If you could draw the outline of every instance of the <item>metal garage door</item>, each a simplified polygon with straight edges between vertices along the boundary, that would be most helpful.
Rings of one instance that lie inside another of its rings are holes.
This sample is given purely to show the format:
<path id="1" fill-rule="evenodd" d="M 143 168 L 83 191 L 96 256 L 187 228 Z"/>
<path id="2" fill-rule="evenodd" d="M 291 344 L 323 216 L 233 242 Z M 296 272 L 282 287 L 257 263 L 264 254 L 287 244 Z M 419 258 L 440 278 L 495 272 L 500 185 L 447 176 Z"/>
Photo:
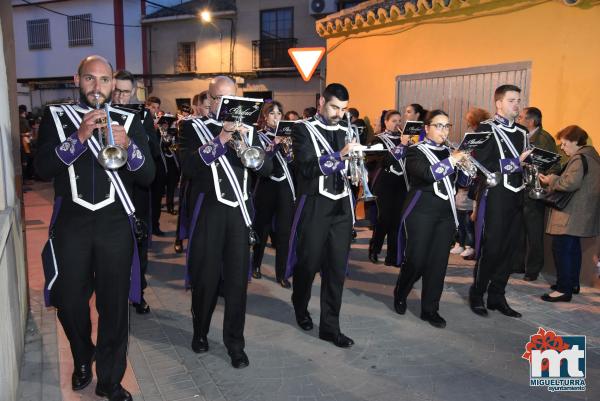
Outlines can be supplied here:
<path id="1" fill-rule="evenodd" d="M 481 107 L 493 113 L 495 109 L 493 95 L 495 88 L 503 84 L 513 84 L 519 86 L 522 90 L 522 106 L 528 105 L 531 66 L 531 62 L 519 62 L 515 63 L 425 73 L 419 74 L 401 75 L 396 78 L 397 95 L 396 100 L 396 106 L 400 109 L 411 103 L 418 103 L 429 110 L 440 108 L 448 113 L 454 125 L 451 134 L 451 140 L 458 141 L 467 128 L 464 116 L 470 107 Z"/>

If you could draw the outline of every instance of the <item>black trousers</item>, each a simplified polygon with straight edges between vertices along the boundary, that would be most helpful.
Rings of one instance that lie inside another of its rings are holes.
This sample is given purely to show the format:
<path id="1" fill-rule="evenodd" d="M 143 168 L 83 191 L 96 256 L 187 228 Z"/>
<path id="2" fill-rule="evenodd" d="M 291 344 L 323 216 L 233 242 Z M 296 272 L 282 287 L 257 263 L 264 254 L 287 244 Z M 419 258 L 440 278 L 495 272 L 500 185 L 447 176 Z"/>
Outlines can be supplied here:
<path id="1" fill-rule="evenodd" d="M 208 334 L 212 317 L 219 293 L 219 285 L 223 285 L 225 308 L 223 327 L 223 343 L 230 352 L 242 351 L 245 345 L 243 333 L 244 330 L 249 266 L 249 231 L 244 222 L 239 208 L 231 207 L 218 202 L 213 194 L 206 194 L 189 247 L 189 265 L 192 290 L 192 311 L 194 332 L 195 336 Z"/>
<path id="2" fill-rule="evenodd" d="M 327 333 L 336 334 L 340 332 L 339 319 L 344 281 L 352 235 L 352 218 L 350 204 L 348 197 L 337 200 L 332 200 L 319 195 L 307 195 L 297 230 L 297 240 L 296 251 L 298 260 L 294 270 L 292 300 L 296 316 L 300 318 L 306 316 L 315 274 L 321 269 L 322 275 L 320 306 L 320 333 Z"/>
<path id="3" fill-rule="evenodd" d="M 544 229 L 545 207 L 544 203 L 538 200 L 530 199 L 525 193 L 524 197 L 523 218 L 523 229 L 521 235 L 521 239 L 515 257 L 515 267 L 524 269 L 527 275 L 536 276 L 540 273 L 544 265 Z"/>
<path id="4" fill-rule="evenodd" d="M 187 179 L 182 176 L 178 195 L 179 202 L 178 205 L 177 226 L 176 227 L 176 241 L 181 241 L 185 238 L 181 238 L 180 233 L 181 224 L 187 224 L 181 219 L 187 219 L 187 209 L 184 209 L 184 203 L 187 208 L 189 208 L 188 189 L 188 183 Z M 182 216 L 185 212 L 186 215 Z"/>
<path id="5" fill-rule="evenodd" d="M 500 185 L 489 190 L 485 215 L 485 224 L 479 256 L 474 271 L 474 283 L 471 289 L 471 295 L 475 297 L 481 297 L 488 291 L 488 302 L 499 302 L 504 300 L 505 289 L 515 260 L 516 245 L 519 240 L 523 222 L 523 191 L 515 193 L 506 189 Z"/>
<path id="6" fill-rule="evenodd" d="M 421 308 L 424 313 L 432 313 L 439 310 L 439 303 L 442 294 L 449 256 L 448 249 L 453 240 L 456 228 L 449 202 L 438 197 L 434 194 L 429 192 L 423 192 L 415 207 L 405 221 L 405 233 L 406 247 L 404 260 L 398 278 L 395 291 L 398 298 L 405 300 L 408 296 L 415 281 L 422 276 Z"/>
<path id="7" fill-rule="evenodd" d="M 136 212 L 135 211 L 136 216 L 146 224 L 146 227 L 150 227 L 151 213 L 150 211 L 151 207 L 151 203 L 150 188 L 134 185 L 132 199 Z M 140 262 L 141 281 L 142 297 L 143 295 L 143 291 L 147 286 L 147 281 L 145 276 L 148 264 L 148 237 L 146 239 L 138 242 L 138 251 Z"/>
<path id="8" fill-rule="evenodd" d="M 374 189 L 377 196 L 376 202 L 377 206 L 377 221 L 372 236 L 370 246 L 370 251 L 379 254 L 381 251 L 385 237 L 387 236 L 387 252 L 385 261 L 390 264 L 396 264 L 398 250 L 397 249 L 398 231 L 402 215 L 402 208 L 406 195 L 406 186 L 401 176 L 402 183 L 396 177 L 388 177 L 388 175 L 393 175 L 393 173 L 382 171 Z"/>
<path id="9" fill-rule="evenodd" d="M 166 203 L 168 211 L 174 210 L 174 198 L 176 189 L 180 179 L 180 170 L 178 166 L 173 158 L 166 158 L 167 166 L 168 170 L 166 176 Z"/>
<path id="10" fill-rule="evenodd" d="M 69 342 L 75 366 L 90 362 L 94 349 L 91 337 L 91 325 L 89 303 L 92 293 L 96 292 L 96 308 L 98 312 L 98 323 L 97 342 L 95 351 L 98 382 L 104 385 L 115 385 L 121 382 L 126 368 L 126 357 L 128 338 L 128 297 L 133 249 L 133 240 L 129 221 L 118 199 L 113 204 L 95 212 L 90 211 L 70 202 L 64 202 L 55 225 L 54 247 L 59 268 L 59 274 L 51 293 L 53 303 L 57 308 L 57 314 Z"/>
<path id="11" fill-rule="evenodd" d="M 151 185 L 151 217 L 152 229 L 155 231 L 160 228 L 160 221 L 162 197 L 164 196 L 167 177 L 167 173 L 164 165 L 162 159 L 155 159 L 156 171 L 155 177 Z"/>
<path id="12" fill-rule="evenodd" d="M 275 217 L 275 231 L 273 239 L 276 249 L 276 259 L 275 264 L 276 278 L 278 281 L 284 278 L 286 268 L 291 228 L 293 222 L 294 212 L 294 202 L 289 184 L 286 180 L 278 182 L 262 176 L 259 180 L 255 198 L 255 206 L 256 214 L 253 226 L 258 236 L 258 241 L 253 247 L 252 263 L 253 269 L 260 269 L 268 236 L 271 231 L 273 219 Z"/>

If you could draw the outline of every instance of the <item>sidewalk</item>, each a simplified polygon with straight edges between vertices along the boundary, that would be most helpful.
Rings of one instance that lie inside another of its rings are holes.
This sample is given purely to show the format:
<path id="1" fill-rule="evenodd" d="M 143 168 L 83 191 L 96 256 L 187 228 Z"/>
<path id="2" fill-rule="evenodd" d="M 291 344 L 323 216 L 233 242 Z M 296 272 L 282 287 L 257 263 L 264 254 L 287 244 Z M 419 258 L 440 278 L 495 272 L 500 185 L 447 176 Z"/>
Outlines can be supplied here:
<path id="1" fill-rule="evenodd" d="M 128 359 L 129 365 L 124 384 L 137 401 L 205 400 L 210 401 L 298 401 L 499 400 L 600 400 L 600 290 L 585 288 L 568 304 L 547 304 L 538 297 L 549 288 L 544 278 L 530 284 L 513 275 L 508 287 L 508 302 L 524 315 L 522 319 L 511 319 L 493 311 L 487 319 L 476 316 L 468 309 L 467 296 L 473 269 L 469 266 L 452 265 L 460 260 L 453 256 L 448 269 L 440 313 L 449 322 L 445 330 L 436 329 L 419 319 L 419 282 L 409 298 L 407 315 L 399 316 L 393 310 L 392 292 L 399 270 L 369 263 L 366 252 L 371 231 L 362 228 L 351 252 L 350 276 L 346 283 L 341 316 L 342 331 L 357 342 L 353 348 L 344 351 L 318 339 L 318 327 L 308 334 L 296 327 L 289 291 L 274 283 L 273 249 L 267 248 L 262 280 L 253 280 L 249 286 L 245 336 L 250 367 L 240 370 L 232 369 L 222 339 L 223 304 L 221 298 L 214 314 L 209 338 L 210 352 L 198 356 L 191 351 L 192 323 L 190 313 L 190 293 L 183 290 L 184 256 L 173 253 L 173 240 L 176 217 L 164 213 L 161 224 L 168 237 L 156 239 L 150 254 L 147 299 L 152 309 L 151 314 L 140 316 L 130 311 L 131 330 Z M 54 310 L 43 306 L 41 265 L 39 255 L 46 238 L 51 211 L 52 185 L 36 183 L 25 195 L 27 250 L 31 306 L 21 378 L 20 399 L 28 401 L 98 400 L 94 393 L 95 381 L 82 392 L 75 393 L 69 388 L 72 365 L 68 344 L 56 319 Z M 529 387 L 529 363 L 521 358 L 525 344 L 539 327 L 556 330 L 559 334 L 587 335 L 586 381 L 588 391 L 560 393 Z M 320 281 L 317 277 L 309 310 L 318 326 Z"/>

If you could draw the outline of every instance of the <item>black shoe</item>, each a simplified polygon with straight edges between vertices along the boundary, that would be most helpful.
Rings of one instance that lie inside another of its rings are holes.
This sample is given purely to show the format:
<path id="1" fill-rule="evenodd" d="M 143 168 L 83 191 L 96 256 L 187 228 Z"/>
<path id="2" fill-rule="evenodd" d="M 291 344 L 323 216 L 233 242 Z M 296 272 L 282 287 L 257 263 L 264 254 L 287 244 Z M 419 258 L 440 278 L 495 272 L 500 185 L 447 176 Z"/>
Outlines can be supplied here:
<path id="1" fill-rule="evenodd" d="M 132 401 L 132 397 L 130 393 L 126 390 L 119 384 L 114 386 L 104 386 L 99 383 L 98 382 L 95 392 L 98 396 L 106 398 L 110 401 Z"/>
<path id="2" fill-rule="evenodd" d="M 92 357 L 90 363 L 77 366 L 75 366 L 72 375 L 72 387 L 73 391 L 78 391 L 83 389 L 89 385 L 92 380 L 93 376 L 92 369 L 92 365 L 94 357 Z"/>
<path id="3" fill-rule="evenodd" d="M 231 364 L 234 368 L 239 369 L 249 366 L 249 360 L 246 354 L 243 350 L 235 352 L 230 352 L 228 353 L 231 359 Z"/>
<path id="4" fill-rule="evenodd" d="M 481 296 L 477 296 L 473 295 L 470 292 L 469 299 L 469 304 L 472 311 L 476 314 L 484 317 L 488 315 L 488 312 L 484 304 L 483 299 Z"/>
<path id="5" fill-rule="evenodd" d="M 319 333 L 319 338 L 325 341 L 331 342 L 338 347 L 343 348 L 349 348 L 354 345 L 354 341 L 350 338 L 341 333 L 336 334 L 326 333 Z"/>
<path id="6" fill-rule="evenodd" d="M 559 296 L 553 297 L 546 293 L 541 296 L 541 300 L 548 302 L 569 302 L 573 299 L 571 294 L 563 294 Z"/>
<path id="7" fill-rule="evenodd" d="M 282 280 L 277 280 L 278 282 L 283 288 L 287 289 L 291 288 L 291 284 L 289 280 L 287 279 L 280 279 Z"/>
<path id="8" fill-rule="evenodd" d="M 432 313 L 426 312 L 421 312 L 420 318 L 425 321 L 429 322 L 432 326 L 439 328 L 443 328 L 446 327 L 446 323 L 445 319 L 442 318 L 437 311 Z"/>
<path id="9" fill-rule="evenodd" d="M 523 278 L 524 281 L 532 282 L 537 280 L 538 276 L 537 274 L 528 274 L 526 273 Z"/>
<path id="10" fill-rule="evenodd" d="M 494 302 L 490 303 L 489 298 L 488 301 L 487 308 L 490 310 L 496 310 L 498 311 L 506 316 L 511 317 L 518 318 L 522 317 L 521 313 L 518 312 L 512 309 L 505 300 L 501 300 L 500 302 Z"/>
<path id="11" fill-rule="evenodd" d="M 352 231 L 352 238 L 353 240 L 357 238 L 357 232 L 354 228 Z"/>
<path id="12" fill-rule="evenodd" d="M 373 252 L 369 252 L 368 258 L 372 263 L 377 264 L 379 263 L 378 258 L 378 254 Z"/>
<path id="13" fill-rule="evenodd" d="M 135 308 L 137 314 L 146 314 L 150 312 L 150 308 L 149 306 L 143 298 L 142 299 L 140 303 L 134 303 L 132 304 Z"/>
<path id="14" fill-rule="evenodd" d="M 157 236 L 161 237 L 165 236 L 165 232 L 164 232 L 161 230 L 157 228 L 152 230 L 152 234 Z"/>
<path id="15" fill-rule="evenodd" d="M 174 249 L 175 253 L 183 253 L 184 249 L 183 250 L 183 245 L 181 240 L 176 240 L 174 244 Z"/>
<path id="16" fill-rule="evenodd" d="M 578 285 L 573 287 L 572 294 L 579 294 L 580 292 L 580 286 Z M 558 287 L 558 285 L 556 284 L 550 286 L 550 289 L 554 291 L 557 291 Z"/>
<path id="17" fill-rule="evenodd" d="M 261 275 L 260 269 L 254 269 L 252 273 L 252 277 L 256 279 L 261 279 L 262 277 L 262 273 Z"/>
<path id="18" fill-rule="evenodd" d="M 301 329 L 305 331 L 309 331 L 313 329 L 313 322 L 309 314 L 307 313 L 305 317 L 301 318 L 296 317 L 296 320 L 298 325 Z"/>
<path id="19" fill-rule="evenodd" d="M 194 336 L 191 345 L 193 352 L 198 353 L 204 353 L 208 351 L 209 350 L 209 346 L 208 341 L 206 336 Z"/>
<path id="20" fill-rule="evenodd" d="M 400 297 L 394 296 L 394 308 L 397 314 L 403 315 L 406 313 L 407 305 L 406 301 L 407 300 L 403 299 L 398 298 Z"/>

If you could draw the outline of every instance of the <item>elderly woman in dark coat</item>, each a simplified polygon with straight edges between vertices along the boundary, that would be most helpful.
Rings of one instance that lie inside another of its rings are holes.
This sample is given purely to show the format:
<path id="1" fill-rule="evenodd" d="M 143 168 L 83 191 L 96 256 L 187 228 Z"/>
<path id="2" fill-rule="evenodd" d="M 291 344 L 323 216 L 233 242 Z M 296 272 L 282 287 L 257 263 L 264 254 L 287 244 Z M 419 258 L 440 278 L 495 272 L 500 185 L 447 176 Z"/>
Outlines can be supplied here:
<path id="1" fill-rule="evenodd" d="M 540 175 L 541 183 L 547 185 L 550 191 L 575 192 L 567 205 L 563 210 L 551 209 L 546 232 L 552 236 L 552 249 L 557 272 L 557 283 L 552 293 L 542 295 L 542 300 L 550 302 L 570 302 L 573 292 L 579 292 L 579 277 L 582 259 L 580 237 L 593 237 L 600 234 L 600 156 L 593 146 L 586 146 L 588 135 L 580 126 L 572 125 L 561 130 L 557 135 L 561 148 L 570 159 L 560 175 Z"/>

